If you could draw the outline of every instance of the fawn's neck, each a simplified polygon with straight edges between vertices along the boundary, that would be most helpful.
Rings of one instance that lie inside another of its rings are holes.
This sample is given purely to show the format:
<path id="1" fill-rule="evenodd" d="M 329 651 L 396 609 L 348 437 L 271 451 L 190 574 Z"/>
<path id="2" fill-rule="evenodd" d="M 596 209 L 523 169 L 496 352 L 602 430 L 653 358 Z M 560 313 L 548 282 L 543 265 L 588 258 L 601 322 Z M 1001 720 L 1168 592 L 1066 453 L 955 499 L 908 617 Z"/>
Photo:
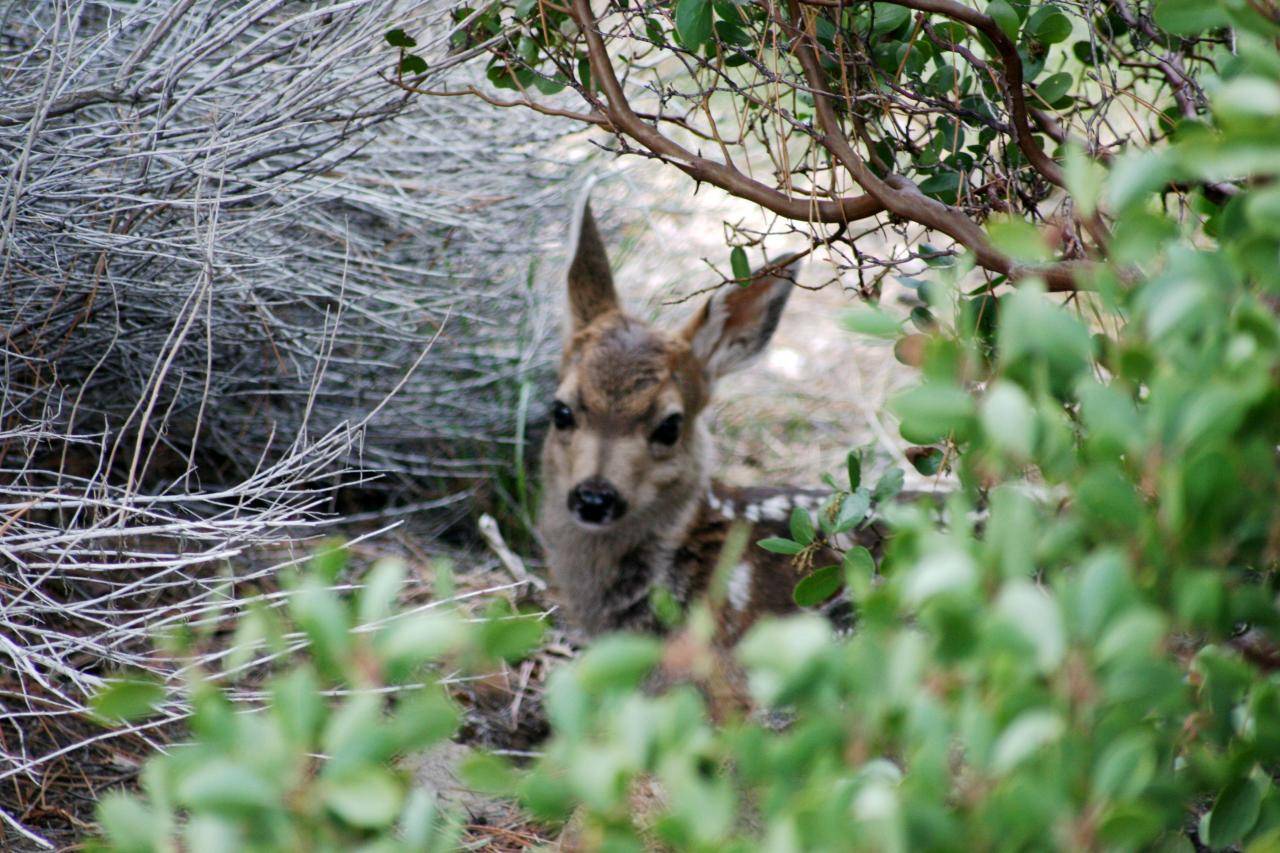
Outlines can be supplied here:
<path id="1" fill-rule="evenodd" d="M 644 524 L 630 524 L 615 531 L 587 532 L 567 519 L 544 526 L 543 535 L 549 566 L 561 602 L 573 622 L 589 635 L 615 630 L 654 632 L 661 630 L 650 604 L 652 591 L 657 585 L 667 588 L 682 606 L 697 592 L 686 571 L 675 571 L 676 559 L 710 511 L 710 482 L 705 480 L 655 509 Z"/>

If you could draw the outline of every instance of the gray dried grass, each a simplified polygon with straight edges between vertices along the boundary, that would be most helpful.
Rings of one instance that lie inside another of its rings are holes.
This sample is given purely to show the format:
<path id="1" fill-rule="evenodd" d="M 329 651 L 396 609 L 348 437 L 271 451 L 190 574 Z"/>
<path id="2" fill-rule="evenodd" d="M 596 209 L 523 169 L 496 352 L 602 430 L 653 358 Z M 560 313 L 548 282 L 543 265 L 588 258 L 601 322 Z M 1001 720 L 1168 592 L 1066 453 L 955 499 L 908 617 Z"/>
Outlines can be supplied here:
<path id="1" fill-rule="evenodd" d="M 401 507 L 448 513 L 465 504 L 471 480 L 509 456 L 519 386 L 544 376 L 551 327 L 527 260 L 542 248 L 570 166 L 543 157 L 554 132 L 543 124 L 452 99 L 411 99 L 383 79 L 396 58 L 381 36 L 392 25 L 416 35 L 438 78 L 468 74 L 464 55 L 448 56 L 447 3 L 392 0 L 299 3 L 280 0 L 12 0 L 0 3 L 0 450 L 0 767 L 0 815 L 13 846 L 51 844 L 37 829 L 51 811 L 78 811 L 48 794 L 52 774 L 102 761 L 85 750 L 117 735 L 82 725 L 87 695 L 114 669 L 142 668 L 171 679 L 171 666 L 147 652 L 153 632 L 195 618 L 214 630 L 241 611 L 244 584 L 269 585 L 281 562 L 261 557 L 261 548 L 308 534 L 332 518 L 334 490 L 360 481 L 404 497 Z"/>

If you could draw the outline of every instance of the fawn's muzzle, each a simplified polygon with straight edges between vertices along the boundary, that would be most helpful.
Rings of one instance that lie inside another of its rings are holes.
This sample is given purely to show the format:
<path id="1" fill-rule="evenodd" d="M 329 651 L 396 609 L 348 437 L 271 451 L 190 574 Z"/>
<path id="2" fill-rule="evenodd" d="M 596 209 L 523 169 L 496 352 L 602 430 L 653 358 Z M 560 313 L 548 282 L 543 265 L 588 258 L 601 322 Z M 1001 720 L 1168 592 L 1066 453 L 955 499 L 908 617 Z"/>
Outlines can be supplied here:
<path id="1" fill-rule="evenodd" d="M 612 484 L 600 478 L 591 478 L 581 483 L 572 490 L 568 497 L 568 509 L 582 521 L 591 524 L 606 524 L 619 518 L 626 512 L 626 502 L 618 494 Z"/>

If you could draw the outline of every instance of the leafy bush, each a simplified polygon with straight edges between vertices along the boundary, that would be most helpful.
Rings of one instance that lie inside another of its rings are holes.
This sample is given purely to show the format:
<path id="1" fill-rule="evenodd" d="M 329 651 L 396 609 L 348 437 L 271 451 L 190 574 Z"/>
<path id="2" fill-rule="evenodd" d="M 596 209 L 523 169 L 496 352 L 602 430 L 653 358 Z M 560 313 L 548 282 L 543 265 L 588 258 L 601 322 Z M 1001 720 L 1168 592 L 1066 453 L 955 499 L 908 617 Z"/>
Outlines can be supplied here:
<path id="1" fill-rule="evenodd" d="M 968 27 L 900 14 L 905 6 L 964 18 L 944 2 L 838 6 L 877 33 L 892 68 L 914 81 L 948 44 L 971 47 L 969 65 L 996 61 L 1000 45 L 983 28 L 995 19 L 1023 60 L 1065 69 L 1038 84 L 1039 99 L 1071 113 L 1084 102 L 1066 91 L 1077 78 L 1091 82 L 1095 46 L 1166 63 L 1190 58 L 1214 68 L 1202 90 L 1130 80 L 1147 105 L 1192 99 L 1147 132 L 1159 142 L 1146 152 L 1067 141 L 1046 162 L 1014 171 L 1029 191 L 1001 216 L 965 208 L 988 223 L 977 236 L 961 227 L 953 252 L 924 252 L 932 271 L 907 283 L 922 300 L 911 332 L 876 308 L 850 315 L 851 328 L 893 338 L 902 357 L 921 370 L 921 382 L 893 406 L 923 468 L 954 471 L 960 486 L 942 506 L 876 503 L 894 535 L 878 570 L 861 551 L 848 552 L 840 572 L 861 619 L 853 637 L 842 643 L 813 615 L 757 625 L 736 652 L 761 710 L 786 712 L 787 726 L 765 713 L 713 727 L 697 692 L 684 688 L 657 697 L 636 692 L 657 647 L 635 638 L 606 640 L 552 682 L 547 703 L 556 736 L 518 786 L 529 809 L 550 820 L 581 803 L 585 843 L 629 850 L 648 837 L 682 849 L 1192 849 L 1280 850 L 1280 661 L 1276 571 L 1280 554 L 1280 189 L 1280 57 L 1275 48 L 1280 19 L 1273 4 L 1158 2 L 1153 9 L 1114 2 L 1099 18 L 1072 22 L 1058 6 L 993 2 Z M 674 6 L 675 43 L 695 82 L 716 79 L 737 99 L 761 90 L 731 88 L 728 56 L 759 66 L 760 33 L 793 40 L 778 74 L 804 60 L 804 33 L 767 19 L 769 8 L 684 0 Z M 526 54 L 497 52 L 493 67 L 573 73 L 564 57 L 582 49 L 596 78 L 614 58 L 567 24 L 556 31 L 527 29 L 537 44 Z M 849 486 L 815 519 L 795 519 L 792 539 L 761 542 L 772 551 L 799 553 L 872 502 L 852 465 Z M 668 9 L 629 7 L 596 22 L 577 3 L 574 24 L 617 46 L 648 24 L 651 49 L 669 47 Z M 607 84 L 601 100 L 586 77 L 555 79 L 578 88 L 622 132 L 658 149 Z M 1056 238 L 1017 214 L 1017 205 L 1065 196 L 1032 183 L 1049 179 L 1068 194 Z M 843 26 L 829 6 L 790 4 L 834 54 Z M 922 136 L 889 152 L 903 168 L 920 168 L 932 131 L 908 124 Z M 1053 46 L 1102 31 L 1072 58 Z M 1090 234 L 1074 261 L 1061 230 Z M 871 104 L 896 98 L 882 79 L 867 89 Z M 649 809 L 636 806 L 648 779 L 662 792 Z M 813 143 L 839 149 L 835 126 L 824 125 Z M 699 178 L 710 169 L 671 153 L 671 160 Z M 752 22 L 746 35 L 724 31 L 736 13 Z M 992 141 L 977 157 L 1016 155 Z M 825 576 L 797 589 L 802 599 L 826 585 Z M 918 64 L 901 52 L 932 45 Z M 876 185 L 850 166 L 852 178 L 871 192 Z M 947 233 L 954 221 L 916 221 Z M 732 178 L 721 184 L 734 193 L 752 189 Z M 877 122 L 869 132 L 889 137 L 891 122 Z M 920 29 L 950 32 L 914 42 Z"/>
<path id="2" fill-rule="evenodd" d="M 541 641 L 541 622 L 496 603 L 486 620 L 468 621 L 444 603 L 405 613 L 394 605 L 404 579 L 404 565 L 387 559 L 373 566 L 354 599 L 335 593 L 334 582 L 344 565 L 343 551 L 322 552 L 289 586 L 287 617 L 263 608 L 243 618 L 222 673 L 205 672 L 195 662 L 186 668 L 183 698 L 190 704 L 190 742 L 149 758 L 141 776 L 143 795 L 114 792 L 99 801 L 98 817 L 105 836 L 96 849 L 119 851 L 203 850 L 447 850 L 455 847 L 461 824 L 425 787 L 414 785 L 394 761 L 452 736 L 459 724 L 459 712 L 430 665 L 446 661 L 465 671 L 496 659 L 516 659 Z M 159 685 L 134 675 L 113 680 L 93 701 L 98 717 L 109 724 L 147 717 L 166 693 Z M 252 656 L 265 653 L 277 658 L 276 673 L 262 689 L 262 708 L 237 708 L 229 684 Z M 166 641 L 170 652 L 189 652 L 193 637 L 176 635 Z"/>
<path id="3" fill-rule="evenodd" d="M 1145 103 L 1192 98 L 1150 151 L 1111 156 L 1094 144 L 1066 144 L 1048 161 L 1061 169 L 1059 190 L 1033 153 L 1009 177 L 1028 182 L 1002 216 L 968 208 L 985 226 L 979 238 L 950 215 L 923 225 L 960 236 L 948 251 L 921 250 L 932 271 L 907 283 L 921 296 L 911 332 L 882 309 L 858 310 L 846 320 L 853 329 L 893 339 L 903 359 L 920 367 L 922 381 L 893 407 L 920 468 L 953 472 L 960 486 L 941 505 L 891 502 L 897 477 L 869 490 L 856 463 L 830 505 L 767 547 L 798 553 L 874 512 L 894 533 L 878 568 L 859 549 L 847 552 L 839 573 L 860 617 L 853 637 L 838 641 L 825 621 L 808 615 L 758 624 L 735 651 L 759 711 L 714 726 L 702 695 L 687 685 L 659 693 L 640 689 L 663 653 L 657 639 L 623 636 L 604 638 L 550 681 L 545 704 L 555 733 L 533 765 L 515 768 L 492 756 L 476 761 L 485 787 L 510 791 L 537 817 L 552 822 L 570 819 L 583 846 L 627 850 L 655 840 L 680 849 L 1193 849 L 1280 850 L 1280 692 L 1276 572 L 1280 551 L 1280 227 L 1280 69 L 1275 8 L 1264 3 L 1211 5 L 1165 0 L 1148 9 L 1114 3 L 1085 51 L 1059 52 L 1081 24 L 1050 4 L 1033 8 L 995 0 L 982 17 L 1019 42 L 1019 62 L 1051 60 L 1081 77 L 1097 43 L 1161 61 L 1191 59 L 1214 70 L 1202 85 L 1162 89 L 1145 77 L 1130 81 Z M 683 53 L 723 64 L 729 5 L 683 0 L 673 10 Z M 865 23 L 909 75 L 916 72 L 899 47 L 911 27 L 994 62 L 978 34 L 894 14 Z M 295 614 L 322 655 L 363 647 L 326 616 L 333 604 Z M 1033 224 L 1035 200 L 1069 198 L 1055 243 Z M 378 765 L 394 747 L 360 752 L 365 772 L 393 781 Z M 848 7 L 855 16 L 920 5 L 955 10 L 943 2 Z M 1069 96 L 1050 76 L 1038 93 L 1055 108 Z M 796 595 L 815 598 L 833 574 L 824 567 Z M 707 644 L 710 620 L 695 610 L 688 630 Z M 566 62 L 558 72 L 590 94 L 579 65 Z M 351 821 L 331 807 L 323 818 L 349 834 Z M 583 34 L 566 25 L 556 29 L 571 50 Z M 806 20 L 821 39 L 826 6 Z M 709 644 L 693 669 L 719 661 Z M 658 19 L 650 40 L 665 45 L 667 29 Z M 373 807 L 387 826 L 397 812 Z M 524 16 L 550 11 L 522 2 Z M 988 154 L 1011 157 L 992 139 Z"/>

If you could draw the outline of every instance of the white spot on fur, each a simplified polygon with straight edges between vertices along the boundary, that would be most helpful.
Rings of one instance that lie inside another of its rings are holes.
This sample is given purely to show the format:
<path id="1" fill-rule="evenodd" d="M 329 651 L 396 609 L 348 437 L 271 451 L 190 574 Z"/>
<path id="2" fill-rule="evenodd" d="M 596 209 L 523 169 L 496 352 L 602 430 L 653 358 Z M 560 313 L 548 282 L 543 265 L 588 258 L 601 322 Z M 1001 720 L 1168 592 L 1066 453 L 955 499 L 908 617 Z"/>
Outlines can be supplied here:
<path id="1" fill-rule="evenodd" d="M 740 612 L 745 611 L 750 604 L 753 582 L 753 570 L 751 565 L 745 562 L 741 562 L 734 567 L 729 579 L 727 594 L 729 603 L 734 610 Z"/>
<path id="2" fill-rule="evenodd" d="M 760 521 L 760 508 L 756 505 L 753 504 L 746 507 L 744 511 L 744 518 L 754 523 Z"/>
<path id="3" fill-rule="evenodd" d="M 763 518 L 775 521 L 785 520 L 789 517 L 791 508 L 791 501 L 786 494 L 772 496 L 765 500 L 760 507 Z"/>
<path id="4" fill-rule="evenodd" d="M 721 510 L 722 514 L 731 519 L 736 517 L 736 508 L 734 502 L 730 500 L 723 502 Z"/>
<path id="5" fill-rule="evenodd" d="M 708 503 L 711 509 L 718 512 L 722 509 L 723 504 L 715 494 L 714 492 L 708 492 Z"/>

